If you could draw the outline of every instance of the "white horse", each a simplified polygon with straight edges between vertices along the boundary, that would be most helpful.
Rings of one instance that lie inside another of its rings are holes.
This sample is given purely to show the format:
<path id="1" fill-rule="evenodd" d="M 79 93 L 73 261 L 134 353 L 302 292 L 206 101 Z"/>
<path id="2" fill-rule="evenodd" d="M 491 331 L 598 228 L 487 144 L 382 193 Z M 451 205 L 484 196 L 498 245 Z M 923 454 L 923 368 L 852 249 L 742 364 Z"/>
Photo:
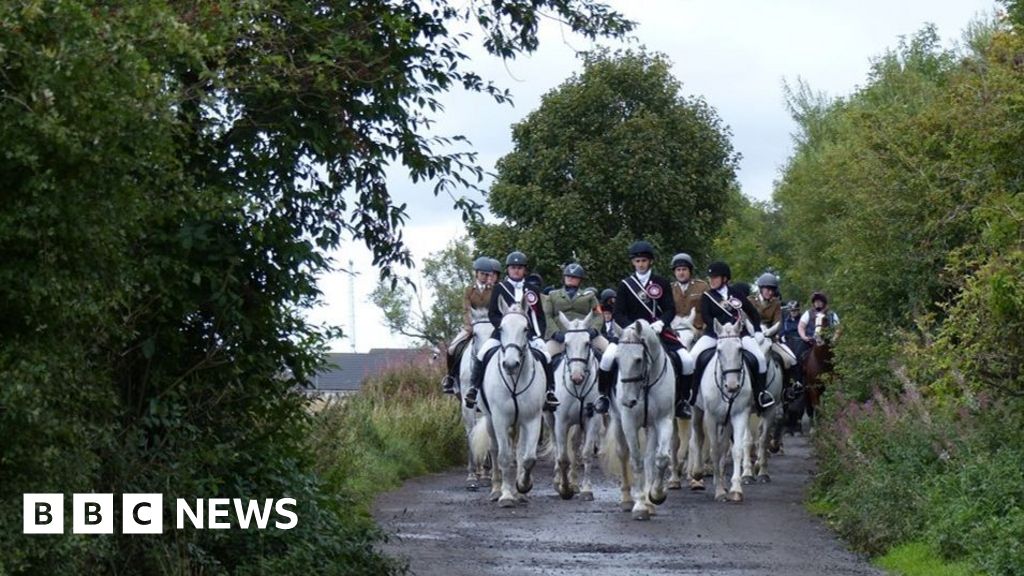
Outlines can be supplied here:
<path id="1" fill-rule="evenodd" d="M 486 310 L 471 309 L 470 314 L 472 336 L 469 344 L 463 352 L 460 362 L 459 376 L 460 398 L 464 398 L 471 387 L 471 377 L 472 361 L 493 332 L 493 326 L 489 319 Z M 460 401 L 462 419 L 466 434 L 468 448 L 468 456 L 466 486 L 468 490 L 475 490 L 479 488 L 481 478 L 483 478 L 485 461 L 477 459 L 472 448 L 472 431 L 478 419 L 476 408 L 467 408 L 464 403 Z"/>
<path id="2" fill-rule="evenodd" d="M 541 414 L 545 399 L 545 376 L 542 364 L 533 354 L 529 344 L 529 322 L 521 306 L 516 303 L 507 308 L 501 302 L 503 317 L 500 327 L 500 348 L 485 366 L 482 390 L 483 417 L 479 418 L 473 430 L 473 448 L 478 459 L 482 460 L 486 452 L 490 453 L 492 460 L 491 500 L 497 500 L 501 507 L 516 506 L 518 495 L 528 493 L 532 488 L 531 472 L 536 462 L 541 428 Z M 515 464 L 519 469 L 515 473 L 515 493 L 512 482 Z"/>
<path id="3" fill-rule="evenodd" d="M 759 415 L 752 411 L 748 429 L 748 439 L 746 449 L 746 457 L 755 461 L 748 461 L 745 468 L 753 471 L 757 482 L 764 483 L 770 482 L 768 471 L 768 447 L 770 439 L 777 433 L 782 417 L 783 374 L 781 365 L 775 355 L 771 353 L 773 337 L 781 327 L 781 322 L 778 322 L 764 332 L 765 339 L 759 344 L 767 362 L 766 388 L 776 400 L 775 404 L 766 409 Z M 752 484 L 755 480 L 754 476 L 744 476 L 741 481 L 745 484 Z"/>
<path id="4" fill-rule="evenodd" d="M 616 351 L 619 373 L 612 413 L 612 423 L 605 442 L 613 445 L 623 467 L 622 501 L 623 507 L 632 502 L 632 518 L 646 521 L 654 511 L 654 506 L 663 503 L 667 496 L 664 479 L 669 463 L 669 453 L 673 431 L 675 390 L 673 369 L 657 335 L 645 320 L 639 320 L 623 331 Z M 631 463 L 632 483 L 625 469 L 627 455 Z M 646 450 L 641 447 L 641 431 L 646 432 Z"/>
<path id="5" fill-rule="evenodd" d="M 701 455 L 701 445 L 705 440 L 709 443 L 716 485 L 715 500 L 741 502 L 743 498 L 741 471 L 750 476 L 750 470 L 742 470 L 748 459 L 744 457 L 748 422 L 753 400 L 751 377 L 742 356 L 741 336 L 744 324 L 739 322 L 722 325 L 715 318 L 714 327 L 718 335 L 716 351 L 706 368 L 701 379 L 700 393 L 691 424 L 691 433 L 688 464 L 692 489 L 703 489 L 703 465 Z M 724 476 L 730 428 L 732 432 L 732 445 L 731 449 L 733 465 L 730 489 L 726 493 Z"/>
<path id="6" fill-rule="evenodd" d="M 577 491 L 583 500 L 593 500 L 591 473 L 594 453 L 597 445 L 602 419 L 592 414 L 592 407 L 599 397 L 597 386 L 598 361 L 591 344 L 590 327 L 592 312 L 582 319 L 571 321 L 560 311 L 557 320 L 565 335 L 565 352 L 560 369 L 555 371 L 555 393 L 561 403 L 553 416 L 553 426 L 557 457 L 555 462 L 554 483 L 555 489 L 563 499 L 571 499 Z M 579 477 L 579 466 L 582 459 L 582 483 Z"/>

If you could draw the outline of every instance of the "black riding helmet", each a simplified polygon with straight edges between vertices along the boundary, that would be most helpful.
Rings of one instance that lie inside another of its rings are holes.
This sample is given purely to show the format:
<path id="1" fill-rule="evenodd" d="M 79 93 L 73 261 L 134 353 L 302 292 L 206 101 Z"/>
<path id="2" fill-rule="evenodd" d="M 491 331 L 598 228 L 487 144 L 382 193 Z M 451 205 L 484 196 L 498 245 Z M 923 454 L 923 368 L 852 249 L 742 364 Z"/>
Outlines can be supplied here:
<path id="1" fill-rule="evenodd" d="M 825 306 L 828 306 L 828 299 L 826 295 L 822 292 L 818 291 L 813 293 L 811 297 L 811 303 L 813 304 L 816 300 L 820 300 Z"/>
<path id="2" fill-rule="evenodd" d="M 644 257 L 654 260 L 655 252 L 653 246 L 647 241 L 640 240 L 632 243 L 629 248 L 628 254 L 630 259 L 640 257 Z"/>
<path id="3" fill-rule="evenodd" d="M 519 251 L 513 251 L 507 255 L 505 263 L 506 266 L 511 266 L 515 265 L 522 266 L 527 266 L 528 262 L 527 258 L 525 254 Z"/>
<path id="4" fill-rule="evenodd" d="M 615 290 L 610 288 L 605 288 L 600 294 L 600 303 L 602 307 L 605 307 L 611 305 L 611 300 L 615 299 L 617 294 Z"/>
<path id="5" fill-rule="evenodd" d="M 731 269 L 727 263 L 720 261 L 715 261 L 710 264 L 708 270 L 708 277 L 719 276 L 724 277 L 727 279 L 731 279 Z"/>

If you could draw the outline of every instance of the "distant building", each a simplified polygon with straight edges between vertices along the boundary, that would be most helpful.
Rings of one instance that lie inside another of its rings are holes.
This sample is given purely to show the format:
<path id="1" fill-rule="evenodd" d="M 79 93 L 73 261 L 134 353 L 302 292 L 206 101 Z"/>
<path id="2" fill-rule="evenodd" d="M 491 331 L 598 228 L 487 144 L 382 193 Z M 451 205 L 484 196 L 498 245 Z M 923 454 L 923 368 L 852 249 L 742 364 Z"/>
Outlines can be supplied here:
<path id="1" fill-rule="evenodd" d="M 313 378 L 314 389 L 308 391 L 323 396 L 340 396 L 358 391 L 366 379 L 378 375 L 387 369 L 403 365 L 428 363 L 434 361 L 436 355 L 434 351 L 426 348 L 417 349 L 377 348 L 365 353 L 328 353 L 328 366 Z"/>

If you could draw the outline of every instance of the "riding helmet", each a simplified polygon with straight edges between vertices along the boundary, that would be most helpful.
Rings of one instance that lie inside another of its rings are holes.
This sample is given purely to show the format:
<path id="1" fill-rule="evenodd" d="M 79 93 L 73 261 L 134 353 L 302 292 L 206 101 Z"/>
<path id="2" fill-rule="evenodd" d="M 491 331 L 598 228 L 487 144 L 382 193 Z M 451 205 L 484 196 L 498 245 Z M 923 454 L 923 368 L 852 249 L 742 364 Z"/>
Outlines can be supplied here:
<path id="1" fill-rule="evenodd" d="M 514 251 L 508 254 L 505 262 L 506 266 L 511 266 L 515 265 L 520 266 L 527 266 L 527 256 L 523 253 L 519 251 Z"/>
<path id="2" fill-rule="evenodd" d="M 481 272 L 488 273 L 492 272 L 492 268 L 491 259 L 485 256 L 482 256 L 475 259 L 473 263 L 473 270 L 477 272 Z"/>
<path id="3" fill-rule="evenodd" d="M 826 295 L 822 292 L 819 291 L 812 294 L 811 299 L 812 305 L 814 301 L 819 300 L 826 306 L 828 305 L 828 299 Z"/>
<path id="4" fill-rule="evenodd" d="M 694 263 L 690 255 L 686 253 L 679 253 L 674 255 L 671 262 L 672 271 L 681 266 L 686 266 L 692 271 L 694 268 Z"/>
<path id="5" fill-rule="evenodd" d="M 720 276 L 727 279 L 731 279 L 731 269 L 727 263 L 720 261 L 715 261 L 710 264 L 708 270 L 708 277 Z"/>
<path id="6" fill-rule="evenodd" d="M 491 269 L 490 271 L 493 273 L 499 274 L 502 272 L 502 268 L 501 264 L 499 260 L 494 258 L 489 258 Z"/>
<path id="7" fill-rule="evenodd" d="M 565 276 L 578 278 L 582 279 L 586 277 L 586 273 L 584 268 L 580 264 L 576 263 L 569 263 L 565 268 L 563 274 Z"/>
<path id="8" fill-rule="evenodd" d="M 779 285 L 778 278 L 773 274 L 769 272 L 766 272 L 758 278 L 756 282 L 759 288 L 769 287 L 773 288 L 778 289 Z"/>
<path id="9" fill-rule="evenodd" d="M 629 259 L 640 257 L 644 257 L 653 260 L 655 253 L 653 246 L 648 242 L 641 240 L 632 243 L 629 248 Z"/>

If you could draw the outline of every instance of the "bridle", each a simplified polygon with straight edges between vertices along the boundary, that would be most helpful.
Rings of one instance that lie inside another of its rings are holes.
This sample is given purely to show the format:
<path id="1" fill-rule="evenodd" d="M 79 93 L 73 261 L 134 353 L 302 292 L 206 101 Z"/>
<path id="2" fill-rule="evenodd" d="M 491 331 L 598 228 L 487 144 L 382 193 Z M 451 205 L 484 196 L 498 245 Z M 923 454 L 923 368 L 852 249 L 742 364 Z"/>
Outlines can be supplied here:
<path id="1" fill-rule="evenodd" d="M 648 422 L 648 407 L 650 390 L 655 385 L 662 380 L 667 369 L 669 361 L 667 357 L 663 357 L 661 368 L 657 376 L 652 380 L 650 377 L 650 365 L 653 360 L 653 355 L 650 351 L 646 341 L 644 340 L 638 342 L 619 342 L 619 347 L 630 346 L 640 346 L 642 349 L 642 367 L 639 373 L 634 376 L 624 377 L 620 375 L 619 380 L 624 383 L 645 382 L 643 386 L 644 416 L 643 425 L 646 429 Z"/>

